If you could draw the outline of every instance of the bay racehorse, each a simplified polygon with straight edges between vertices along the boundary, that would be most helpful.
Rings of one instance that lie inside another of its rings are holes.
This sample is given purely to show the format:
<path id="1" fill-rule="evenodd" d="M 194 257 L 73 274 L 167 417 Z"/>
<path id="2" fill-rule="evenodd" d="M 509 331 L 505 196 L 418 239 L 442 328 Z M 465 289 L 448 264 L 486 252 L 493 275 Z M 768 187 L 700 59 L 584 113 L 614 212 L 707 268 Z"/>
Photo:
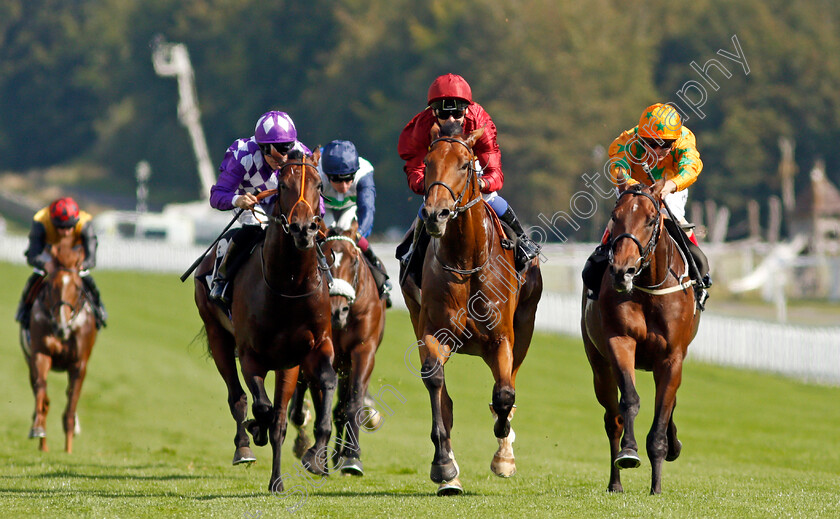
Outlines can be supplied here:
<path id="1" fill-rule="evenodd" d="M 303 456 L 303 467 L 316 474 L 327 475 L 326 452 L 331 429 L 330 413 L 337 377 L 332 366 L 334 352 L 331 335 L 329 290 L 327 278 L 319 267 L 316 242 L 320 219 L 320 178 L 316 168 L 318 157 L 309 158 L 294 150 L 276 173 L 279 189 L 261 193 L 260 197 L 277 194 L 264 240 L 258 245 L 236 275 L 229 317 L 209 300 L 206 285 L 196 277 L 195 300 L 206 330 L 209 350 L 227 386 L 230 410 L 236 423 L 234 464 L 253 462 L 254 458 L 246 431 L 251 433 L 257 446 L 271 442 L 273 460 L 269 491 L 283 492 L 281 473 L 281 448 L 286 432 L 288 403 L 296 385 L 299 369 L 307 376 L 316 412 L 315 443 Z M 253 420 L 247 421 L 247 398 L 240 384 L 236 369 L 237 355 L 245 382 L 254 400 L 252 407 Z M 267 394 L 263 383 L 269 370 L 275 373 L 274 404 Z M 209 254 L 197 272 L 212 269 L 213 254 Z"/>
<path id="2" fill-rule="evenodd" d="M 47 451 L 46 428 L 46 418 L 50 403 L 47 393 L 47 377 L 50 370 L 68 372 L 67 404 L 62 419 L 65 435 L 65 452 L 72 453 L 74 435 L 81 432 L 77 414 L 77 406 L 88 363 L 97 335 L 96 321 L 91 304 L 84 292 L 80 269 L 84 256 L 81 246 L 73 246 L 73 236 L 70 235 L 51 247 L 51 258 L 46 267 L 47 274 L 42 283 L 33 305 L 28 340 L 24 330 L 21 334 L 23 350 L 29 367 L 30 380 L 35 399 L 35 410 L 29 438 L 40 438 L 40 450 Z"/>
<path id="3" fill-rule="evenodd" d="M 426 228 L 433 239 L 427 248 L 419 288 L 412 276 L 401 276 L 401 287 L 418 341 L 421 369 L 416 375 L 421 376 L 430 394 L 432 414 L 432 439 L 435 450 L 430 473 L 432 481 L 439 484 L 438 495 L 463 493 L 457 466 L 449 435 L 453 425 L 453 404 L 446 388 L 443 366 L 454 352 L 480 356 L 490 368 L 495 381 L 492 392 L 491 412 L 495 419 L 494 433 L 500 446 L 491 463 L 492 473 L 509 478 L 516 470 L 512 444 L 515 438 L 510 422 L 514 411 L 516 374 L 528 350 L 532 336 L 536 309 L 542 290 L 542 280 L 537 258 L 521 276 L 514 270 L 514 251 L 502 246 L 503 232 L 491 208 L 481 198 L 472 147 L 485 129 L 479 129 L 463 136 L 460 125 L 448 123 L 438 132 L 435 126 L 425 163 L 425 201 L 421 211 Z"/>
<path id="4" fill-rule="evenodd" d="M 619 470 L 640 466 L 633 422 L 641 404 L 635 385 L 635 369 L 653 371 L 656 391 L 653 424 L 647 436 L 647 453 L 652 469 L 651 495 L 661 493 L 661 473 L 663 461 L 674 461 L 682 450 L 673 419 L 677 390 L 681 382 L 683 360 L 699 326 L 700 313 L 697 309 L 686 262 L 677 245 L 664 228 L 661 193 L 664 182 L 659 181 L 652 188 L 636 185 L 622 192 L 612 213 L 609 247 L 609 267 L 604 273 L 598 299 L 593 301 L 584 294 L 581 326 L 586 353 L 593 372 L 596 398 L 605 409 L 604 421 L 611 452 L 609 491 L 623 492 Z"/>
<path id="5" fill-rule="evenodd" d="M 370 378 L 374 367 L 375 355 L 383 338 L 385 322 L 385 301 L 380 299 L 375 280 L 355 240 L 359 224 L 354 220 L 349 229 L 333 228 L 325 229 L 324 254 L 330 263 L 333 282 L 331 294 L 332 334 L 335 351 L 334 367 L 338 375 L 338 397 L 334 412 L 334 421 L 336 433 L 335 446 L 332 456 L 334 466 L 346 474 L 363 475 L 363 466 L 360 458 L 359 431 L 360 426 L 375 429 L 376 410 L 365 403 Z M 305 386 L 301 380 L 293 401 L 292 423 L 297 427 L 296 456 L 306 444 L 305 412 L 302 408 Z"/>

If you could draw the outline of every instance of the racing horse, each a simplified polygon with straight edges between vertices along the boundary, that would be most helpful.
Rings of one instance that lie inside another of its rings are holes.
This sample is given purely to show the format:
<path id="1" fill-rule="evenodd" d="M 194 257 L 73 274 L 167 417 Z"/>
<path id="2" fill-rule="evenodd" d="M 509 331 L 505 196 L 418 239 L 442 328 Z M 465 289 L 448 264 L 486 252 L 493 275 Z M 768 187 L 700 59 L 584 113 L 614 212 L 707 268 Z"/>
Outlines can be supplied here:
<path id="1" fill-rule="evenodd" d="M 281 447 L 286 435 L 288 401 L 294 391 L 300 369 L 307 376 L 316 412 L 315 443 L 303 456 L 303 466 L 312 473 L 326 475 L 326 447 L 331 431 L 330 411 L 336 384 L 336 375 L 332 365 L 334 353 L 331 335 L 329 290 L 327 277 L 319 265 L 316 238 L 319 229 L 321 180 L 316 168 L 319 155 L 310 158 L 294 150 L 276 173 L 278 189 L 262 192 L 258 198 L 276 195 L 263 242 L 259 243 L 236 276 L 229 317 L 208 299 L 207 286 L 196 276 L 195 301 L 206 331 L 209 351 L 227 387 L 230 410 L 236 424 L 234 464 L 255 462 L 247 433 L 252 434 L 256 446 L 271 443 L 273 459 L 269 490 L 277 493 L 284 490 L 281 474 Z M 247 397 L 240 384 L 236 369 L 238 355 L 242 375 L 254 401 L 252 405 L 253 420 L 247 420 Z M 263 385 L 268 371 L 274 371 L 276 379 L 273 405 Z M 212 268 L 213 253 L 203 260 L 201 272 Z"/>
<path id="2" fill-rule="evenodd" d="M 338 398 L 333 415 L 336 432 L 335 447 L 332 456 L 333 465 L 343 473 L 360 476 L 364 474 L 359 443 L 359 426 L 375 430 L 377 426 L 377 412 L 366 399 L 369 382 L 374 366 L 376 353 L 383 338 L 385 322 L 385 301 L 380 298 L 375 281 L 355 239 L 358 228 L 358 222 L 353 220 L 349 229 L 335 227 L 325 230 L 323 249 L 326 257 L 331 259 L 331 270 L 334 286 L 330 288 L 333 342 L 336 354 L 333 365 L 338 375 Z M 291 419 L 298 431 L 294 453 L 298 456 L 308 441 L 305 430 L 306 412 L 303 408 L 303 394 L 306 388 L 303 380 L 298 381 L 298 390 L 293 398 Z"/>
<path id="3" fill-rule="evenodd" d="M 527 353 L 532 336 L 537 305 L 542 291 L 542 278 L 536 257 L 521 276 L 515 271 L 513 250 L 502 246 L 503 232 L 491 208 L 482 200 L 472 147 L 484 132 L 483 127 L 464 136 L 458 123 L 447 123 L 440 129 L 433 127 L 429 150 L 425 158 L 425 197 L 421 214 L 432 240 L 425 253 L 419 288 L 414 277 L 401 275 L 401 288 L 409 310 L 416 337 L 421 369 L 414 374 L 423 379 L 431 400 L 434 455 L 430 472 L 430 479 L 438 485 L 437 495 L 457 495 L 463 492 L 450 437 L 453 421 L 453 403 L 447 391 L 443 366 L 454 352 L 480 356 L 490 368 L 495 381 L 490 409 L 495 421 L 493 430 L 499 446 L 491 462 L 491 472 L 502 477 L 511 477 L 516 470 L 512 444 L 516 437 L 509 423 L 514 412 L 516 374 Z"/>
<path id="4" fill-rule="evenodd" d="M 609 266 L 604 273 L 598 299 L 594 301 L 583 296 L 581 327 L 585 349 L 593 374 L 596 397 L 605 410 L 604 421 L 611 452 L 609 492 L 623 492 L 619 470 L 641 466 L 633 425 L 640 406 L 640 399 L 635 387 L 635 369 L 652 371 L 655 383 L 655 403 L 653 424 L 647 436 L 647 453 L 652 469 L 651 495 L 661 493 L 661 474 L 663 461 L 675 461 L 680 454 L 681 446 L 673 419 L 677 390 L 681 382 L 683 364 L 689 344 L 697 333 L 700 317 L 696 307 L 686 260 L 665 228 L 661 194 L 665 182 L 659 181 L 651 187 L 636 185 L 622 192 L 612 213 L 609 247 Z"/>
<path id="5" fill-rule="evenodd" d="M 84 256 L 81 246 L 73 246 L 73 236 L 70 235 L 51 247 L 51 258 L 46 267 L 47 274 L 42 283 L 32 308 L 28 345 L 25 332 L 21 334 L 23 350 L 29 367 L 30 381 L 35 399 L 35 409 L 29 438 L 40 438 L 40 451 L 48 451 L 46 432 L 46 418 L 50 403 L 47 393 L 47 377 L 50 370 L 68 372 L 67 403 L 62 419 L 65 436 L 65 452 L 72 453 L 74 436 L 80 432 L 80 425 L 77 414 L 77 406 L 88 363 L 97 335 L 96 321 L 91 304 L 84 292 L 80 269 Z"/>

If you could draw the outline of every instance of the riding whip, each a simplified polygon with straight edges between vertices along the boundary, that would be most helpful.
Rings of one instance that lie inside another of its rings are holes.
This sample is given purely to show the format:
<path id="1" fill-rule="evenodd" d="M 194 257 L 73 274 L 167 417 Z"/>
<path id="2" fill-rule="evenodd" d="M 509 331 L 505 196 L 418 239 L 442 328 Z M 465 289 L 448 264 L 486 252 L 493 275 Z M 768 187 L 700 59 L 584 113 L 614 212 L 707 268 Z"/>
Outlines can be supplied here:
<path id="1" fill-rule="evenodd" d="M 235 213 L 232 219 L 213 242 L 193 263 L 180 277 L 180 279 L 183 283 L 198 266 L 214 246 L 219 242 L 222 237 L 230 228 L 238 218 L 243 211 L 240 207 Z"/>

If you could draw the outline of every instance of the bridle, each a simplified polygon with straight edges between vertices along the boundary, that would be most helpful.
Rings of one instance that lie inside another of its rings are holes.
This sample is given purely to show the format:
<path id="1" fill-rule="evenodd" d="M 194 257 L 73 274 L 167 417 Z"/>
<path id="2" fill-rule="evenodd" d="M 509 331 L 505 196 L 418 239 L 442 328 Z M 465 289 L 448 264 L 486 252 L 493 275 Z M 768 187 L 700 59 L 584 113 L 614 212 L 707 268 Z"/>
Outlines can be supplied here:
<path id="1" fill-rule="evenodd" d="M 656 227 L 646 246 L 643 247 L 639 239 L 631 233 L 623 233 L 610 238 L 609 247 L 609 261 L 612 265 L 614 258 L 614 254 L 617 242 L 624 238 L 630 239 L 635 243 L 639 250 L 640 256 L 636 263 L 641 262 L 634 275 L 634 280 L 648 266 L 652 260 L 652 254 L 655 248 L 660 233 L 662 217 L 660 210 L 660 202 L 652 195 L 647 192 L 627 189 L 619 195 L 619 200 L 626 195 L 639 196 L 643 196 L 649 199 L 653 203 L 657 217 L 656 223 Z M 657 285 L 661 285 L 664 281 Z"/>
<path id="2" fill-rule="evenodd" d="M 65 306 L 70 307 L 71 312 L 67 322 L 69 326 L 79 315 L 85 306 L 85 297 L 81 283 L 75 284 L 78 295 L 76 302 L 72 304 L 63 300 L 59 294 L 58 301 L 53 304 L 49 309 L 50 324 L 54 333 L 58 333 L 61 320 L 61 309 Z M 53 293 L 53 285 L 47 284 L 39 296 L 42 302 L 46 305 L 45 299 L 48 293 Z M 78 273 L 78 269 L 60 266 L 55 268 L 53 274 L 60 272 Z"/>
<path id="3" fill-rule="evenodd" d="M 462 191 L 456 196 L 453 189 L 445 183 L 440 181 L 433 182 L 427 187 L 424 196 L 424 204 L 430 190 L 434 187 L 439 185 L 445 188 L 450 194 L 455 202 L 450 220 L 456 218 L 458 214 L 464 212 L 483 199 L 480 194 L 471 200 L 465 205 L 460 205 L 466 192 L 472 186 L 472 179 L 476 172 L 474 165 L 475 157 L 470 146 L 461 140 L 451 137 L 441 137 L 432 141 L 429 146 L 428 151 L 431 152 L 433 146 L 439 142 L 452 142 L 457 143 L 463 146 L 467 149 L 470 157 L 468 164 L 468 174 L 467 181 Z"/>
<path id="4" fill-rule="evenodd" d="M 305 167 L 302 175 L 300 192 L 298 200 L 293 205 L 288 212 L 291 214 L 299 203 L 304 203 L 314 215 L 316 221 L 320 220 L 320 217 L 308 201 L 304 198 L 304 194 L 306 183 L 306 173 L 305 169 L 307 166 L 315 169 L 314 165 L 301 160 L 300 162 L 285 162 L 277 171 L 282 172 L 286 167 L 299 165 Z M 280 216 L 276 217 L 266 213 L 265 216 L 270 222 L 277 223 L 286 234 L 290 234 L 289 223 L 288 217 L 280 210 Z M 257 201 L 262 200 L 267 197 L 275 194 L 279 196 L 279 189 L 271 189 L 262 192 L 257 195 Z"/>

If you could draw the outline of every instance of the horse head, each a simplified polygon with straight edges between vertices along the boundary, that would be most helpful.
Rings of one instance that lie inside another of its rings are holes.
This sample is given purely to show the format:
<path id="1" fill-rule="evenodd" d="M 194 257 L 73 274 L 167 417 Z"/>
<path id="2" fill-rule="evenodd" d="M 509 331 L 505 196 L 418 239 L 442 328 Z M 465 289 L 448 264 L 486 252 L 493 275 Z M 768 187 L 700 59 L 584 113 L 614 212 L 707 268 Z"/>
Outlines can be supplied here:
<path id="1" fill-rule="evenodd" d="M 317 155 L 313 158 L 306 157 L 302 152 L 295 150 L 289 153 L 287 161 L 277 170 L 278 194 L 272 215 L 280 221 L 284 231 L 293 237 L 295 246 L 300 250 L 311 249 L 315 244 L 315 239 L 319 229 L 321 200 L 321 180 L 317 170 Z"/>
<path id="2" fill-rule="evenodd" d="M 357 298 L 363 261 L 360 250 L 356 244 L 355 238 L 358 228 L 358 223 L 354 220 L 348 230 L 335 227 L 328 229 L 324 253 L 331 258 L 331 271 L 333 278 L 333 285 L 330 290 L 331 316 L 333 330 L 342 330 L 347 326 L 351 306 Z"/>
<path id="3" fill-rule="evenodd" d="M 84 306 L 82 282 L 79 272 L 85 254 L 80 245 L 73 245 L 65 240 L 51 248 L 51 259 L 47 266 L 48 274 L 44 283 L 44 289 L 40 292 L 41 303 L 50 321 L 53 332 L 60 340 L 65 341 L 71 337 L 73 322 Z"/>
<path id="4" fill-rule="evenodd" d="M 438 131 L 435 126 L 432 136 L 432 141 L 425 159 L 425 199 L 421 214 L 430 235 L 437 238 L 444 234 L 448 221 L 467 209 L 473 201 L 481 199 L 474 165 L 475 157 L 472 150 L 474 143 L 484 134 L 484 127 L 474 131 L 465 137 L 459 123 L 447 122 Z"/>
<path id="5" fill-rule="evenodd" d="M 609 271 L 615 290 L 620 293 L 631 292 L 634 280 L 650 263 L 661 231 L 661 191 L 665 182 L 661 180 L 651 187 L 635 184 L 621 193 L 611 216 L 612 228 L 610 232 L 609 253 L 610 258 Z"/>

